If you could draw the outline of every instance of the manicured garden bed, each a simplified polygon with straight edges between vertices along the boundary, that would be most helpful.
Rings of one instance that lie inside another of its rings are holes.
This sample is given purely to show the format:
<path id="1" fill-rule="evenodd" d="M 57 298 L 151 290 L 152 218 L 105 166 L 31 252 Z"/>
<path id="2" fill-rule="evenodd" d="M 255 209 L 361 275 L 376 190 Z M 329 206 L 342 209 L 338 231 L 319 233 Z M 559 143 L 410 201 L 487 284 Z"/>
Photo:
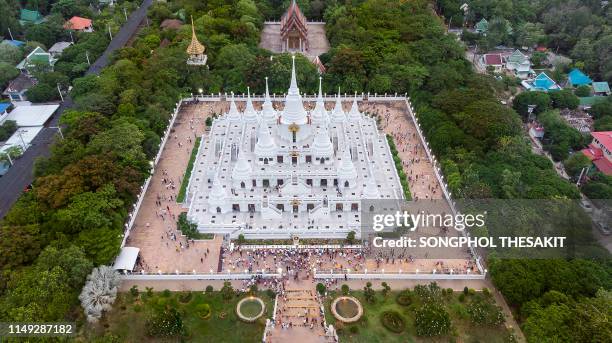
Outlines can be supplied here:
<path id="1" fill-rule="evenodd" d="M 499 325 L 483 325 L 473 322 L 469 312 L 470 304 L 477 302 L 493 303 L 493 299 L 479 293 L 461 296 L 461 292 L 450 293 L 442 290 L 440 297 L 435 301 L 443 311 L 448 313 L 451 321 L 451 328 L 448 334 L 430 337 L 417 335 L 417 313 L 423 317 L 430 312 L 423 310 L 425 302 L 418 296 L 411 293 L 411 300 L 403 305 L 398 304 L 397 299 L 399 291 L 390 291 L 385 298 L 381 292 L 376 292 L 374 304 L 367 302 L 364 292 L 350 290 L 349 295 L 358 299 L 363 306 L 364 314 L 360 320 L 353 324 L 340 323 L 333 315 L 330 307 L 333 300 L 342 295 L 341 292 L 329 292 L 329 296 L 325 300 L 325 315 L 328 324 L 333 324 L 338 331 L 340 341 L 350 343 L 395 342 L 399 343 L 414 342 L 451 342 L 455 341 L 468 342 L 483 342 L 494 343 L 511 342 L 509 333 L 503 324 Z M 405 296 L 400 299 L 405 300 Z"/>
<path id="2" fill-rule="evenodd" d="M 263 316 L 252 323 L 247 323 L 238 319 L 236 312 L 236 306 L 239 300 L 248 295 L 242 294 L 233 296 L 229 299 L 224 298 L 222 292 L 151 292 L 141 291 L 137 296 L 129 292 L 119 294 L 112 311 L 104 316 L 99 323 L 85 326 L 79 335 L 82 341 L 92 342 L 103 337 L 107 339 L 114 337 L 107 342 L 222 342 L 226 343 L 261 342 L 266 318 L 270 317 L 275 301 L 269 297 L 266 292 L 259 292 L 255 295 L 264 301 L 266 310 Z M 161 334 L 154 336 L 149 335 L 150 318 L 157 312 L 169 309 L 177 312 L 181 318 L 184 334 L 165 337 Z"/>
<path id="3" fill-rule="evenodd" d="M 200 144 L 201 140 L 201 137 L 197 137 L 191 155 L 183 178 L 181 184 L 176 200 L 180 203 L 184 202 L 186 194 L 189 181 L 195 161 Z"/>

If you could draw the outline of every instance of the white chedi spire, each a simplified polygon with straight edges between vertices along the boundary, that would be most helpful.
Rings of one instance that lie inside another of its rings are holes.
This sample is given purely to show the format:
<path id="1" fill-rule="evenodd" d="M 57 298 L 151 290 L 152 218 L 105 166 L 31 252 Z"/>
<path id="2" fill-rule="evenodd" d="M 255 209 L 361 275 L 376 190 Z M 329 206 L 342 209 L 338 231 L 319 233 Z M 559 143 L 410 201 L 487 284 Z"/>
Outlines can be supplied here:
<path id="1" fill-rule="evenodd" d="M 230 104 L 230 108 L 227 117 L 227 119 L 231 122 L 241 121 L 241 117 L 240 113 L 237 108 L 234 98 L 234 95 L 232 91 L 231 95 L 232 95 Z"/>
<path id="2" fill-rule="evenodd" d="M 261 123 L 258 129 L 257 134 L 257 142 L 254 149 L 255 155 L 259 158 L 267 157 L 272 158 L 276 155 L 277 147 L 271 135 L 267 125 L 263 123 Z"/>
<path id="3" fill-rule="evenodd" d="M 250 164 L 246 158 L 245 154 L 241 151 L 239 154 L 237 162 L 233 169 L 232 174 L 232 180 L 237 181 L 244 181 L 249 180 L 252 172 L 252 168 Z"/>
<path id="4" fill-rule="evenodd" d="M 277 118 L 277 113 L 276 111 L 273 107 L 272 102 L 269 95 L 268 82 L 268 77 L 265 78 L 266 82 L 266 90 L 265 97 L 262 109 L 262 118 L 264 123 L 269 124 L 273 124 L 276 122 Z"/>
<path id="5" fill-rule="evenodd" d="M 359 111 L 357 100 L 357 93 L 355 93 L 354 101 L 353 102 L 350 111 L 348 115 L 348 119 L 351 121 L 358 121 L 361 119 L 361 115 Z"/>
<path id="6" fill-rule="evenodd" d="M 303 106 L 302 97 L 301 97 L 297 83 L 295 67 L 295 56 L 292 56 L 292 67 L 291 80 L 290 87 L 287 94 L 285 102 L 285 107 L 283 111 L 281 119 L 281 123 L 288 125 L 293 124 L 302 125 L 307 123 L 307 114 Z"/>
<path id="7" fill-rule="evenodd" d="M 380 192 L 377 185 L 373 175 L 370 175 L 367 179 L 366 184 L 362 192 L 362 199 L 379 199 L 380 197 Z"/>
<path id="8" fill-rule="evenodd" d="M 221 183 L 216 175 L 213 181 L 213 186 L 209 195 L 208 199 L 209 207 L 209 211 L 213 212 L 217 212 L 217 207 L 219 207 L 222 213 L 227 212 L 227 194 L 225 189 L 221 184 Z"/>
<path id="9" fill-rule="evenodd" d="M 247 87 L 247 100 L 246 107 L 244 113 L 244 121 L 246 122 L 253 123 L 258 121 L 258 115 L 253 105 L 252 100 L 250 96 L 250 89 L 251 88 Z"/>
<path id="10" fill-rule="evenodd" d="M 333 151 L 333 146 L 330 139 L 327 128 L 324 126 L 319 128 L 314 139 L 312 149 L 314 156 L 319 158 L 324 157 L 329 158 L 333 155 L 334 149 Z"/>
<path id="11" fill-rule="evenodd" d="M 346 120 L 346 116 L 342 106 L 342 103 L 340 95 L 340 90 L 339 88 L 336 101 L 334 109 L 332 110 L 331 117 L 331 121 L 335 123 L 343 122 Z"/>
<path id="12" fill-rule="evenodd" d="M 327 123 L 329 119 L 329 116 L 325 108 L 324 100 L 322 94 L 322 79 L 323 78 L 319 77 L 319 92 L 314 110 L 311 113 L 311 120 L 313 124 L 318 125 Z"/>
<path id="13" fill-rule="evenodd" d="M 356 186 L 354 182 L 357 177 L 357 172 L 353 162 L 352 161 L 350 151 L 351 150 L 347 149 L 343 152 L 341 164 L 337 172 L 338 177 L 341 182 L 341 186 L 344 186 L 344 181 L 349 181 L 349 186 L 351 187 Z"/>

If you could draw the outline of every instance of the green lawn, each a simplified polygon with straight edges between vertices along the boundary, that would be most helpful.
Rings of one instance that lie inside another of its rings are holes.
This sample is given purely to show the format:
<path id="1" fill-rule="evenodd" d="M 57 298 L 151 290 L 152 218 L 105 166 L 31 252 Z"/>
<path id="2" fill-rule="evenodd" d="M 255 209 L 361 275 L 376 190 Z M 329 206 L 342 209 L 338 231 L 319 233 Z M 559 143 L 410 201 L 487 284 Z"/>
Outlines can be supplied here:
<path id="1" fill-rule="evenodd" d="M 79 341 L 88 342 L 206 342 L 238 343 L 247 342 L 260 343 L 263 336 L 266 318 L 270 318 L 273 312 L 274 300 L 268 297 L 265 292 L 260 292 L 256 295 L 263 300 L 266 306 L 266 313 L 254 323 L 246 323 L 239 320 L 235 312 L 237 302 L 247 295 L 237 296 L 229 300 L 224 300 L 220 292 L 213 292 L 209 294 L 202 292 L 191 292 L 191 299 L 187 302 L 181 302 L 180 295 L 188 292 L 172 292 L 166 297 L 162 291 L 149 296 L 142 291 L 138 296 L 134 297 L 129 293 L 120 293 L 112 311 L 106 314 L 100 322 L 94 325 L 87 325 L 79 335 Z M 185 337 L 158 338 L 148 336 L 145 329 L 146 321 L 155 308 L 162 308 L 166 306 L 175 307 L 181 314 L 186 333 Z M 196 306 L 203 303 L 209 304 L 212 310 L 211 316 L 207 319 L 202 319 L 197 315 Z"/>
<path id="2" fill-rule="evenodd" d="M 188 184 L 192 171 L 200 144 L 201 140 L 201 137 L 197 137 L 191 155 L 183 178 L 181 184 L 176 200 L 178 203 L 182 203 L 185 199 Z"/>
<path id="3" fill-rule="evenodd" d="M 364 316 L 356 323 L 346 325 L 342 323 L 338 324 L 330 309 L 331 303 L 341 292 L 331 292 L 325 302 L 325 315 L 328 324 L 332 323 L 336 327 L 340 327 L 339 338 L 342 343 L 396 343 L 419 342 L 476 342 L 497 343 L 508 342 L 509 334 L 504 326 L 490 327 L 476 325 L 471 323 L 464 303 L 459 302 L 457 292 L 449 298 L 444 300 L 444 306 L 450 314 L 453 328 L 450 335 L 439 337 L 417 337 L 414 321 L 414 306 L 401 306 L 395 300 L 398 292 L 391 291 L 385 298 L 380 291 L 376 291 L 376 302 L 372 304 L 366 302 L 362 291 L 352 291 L 348 294 L 355 297 L 361 302 L 364 309 Z M 406 329 L 400 334 L 392 333 L 382 325 L 380 320 L 381 312 L 392 310 L 399 312 L 406 324 Z M 351 333 L 351 326 L 357 326 L 358 333 Z"/>

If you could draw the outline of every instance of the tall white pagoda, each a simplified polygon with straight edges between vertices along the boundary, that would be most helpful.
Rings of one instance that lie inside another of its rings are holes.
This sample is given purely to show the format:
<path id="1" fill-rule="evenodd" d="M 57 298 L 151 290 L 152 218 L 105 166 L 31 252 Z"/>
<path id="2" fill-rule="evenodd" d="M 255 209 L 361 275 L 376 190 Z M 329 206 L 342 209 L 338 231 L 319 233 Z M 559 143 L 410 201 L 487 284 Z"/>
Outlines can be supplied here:
<path id="1" fill-rule="evenodd" d="M 339 92 L 335 98 L 323 98 L 321 81 L 314 109 L 306 110 L 297 82 L 295 64 L 293 60 L 290 84 L 285 100 L 278 103 L 280 110 L 276 110 L 269 95 L 266 77 L 266 93 L 262 102 L 254 103 L 248 89 L 244 111 L 240 112 L 232 94 L 228 113 L 214 120 L 210 132 L 203 136 L 189 184 L 187 198 L 188 218 L 197 224 L 202 233 L 226 234 L 236 238 L 241 233 L 248 239 L 273 239 L 294 237 L 315 238 L 345 238 L 350 230 L 360 234 L 361 201 L 365 199 L 403 199 L 403 193 L 385 135 L 378 130 L 374 119 L 360 112 L 357 96 L 343 99 Z M 352 101 L 350 108 L 347 112 L 343 103 Z M 326 102 L 334 106 L 331 111 L 326 108 Z"/>

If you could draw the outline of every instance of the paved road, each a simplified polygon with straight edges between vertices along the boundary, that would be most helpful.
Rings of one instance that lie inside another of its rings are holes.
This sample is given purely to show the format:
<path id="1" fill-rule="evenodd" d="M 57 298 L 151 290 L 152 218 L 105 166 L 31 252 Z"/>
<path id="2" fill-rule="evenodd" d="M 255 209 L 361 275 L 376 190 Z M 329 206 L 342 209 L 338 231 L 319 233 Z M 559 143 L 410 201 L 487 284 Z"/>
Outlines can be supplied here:
<path id="1" fill-rule="evenodd" d="M 55 139 L 58 130 L 49 128 L 58 126 L 59 119 L 62 113 L 73 105 L 71 97 L 66 97 L 64 101 L 45 127 L 34 140 L 23 156 L 15 161 L 15 163 L 3 177 L 0 177 L 0 219 L 4 216 L 19 197 L 21 193 L 33 180 L 33 176 L 32 171 L 35 160 L 39 157 L 48 156 L 51 142 Z M 128 41 L 135 33 L 138 27 L 145 17 L 148 9 L 151 5 L 153 0 L 144 0 L 140 7 L 131 14 L 127 21 L 113 38 L 103 54 L 92 64 L 86 74 L 93 74 L 97 75 L 109 62 L 109 58 L 114 51 L 126 45 Z"/>

